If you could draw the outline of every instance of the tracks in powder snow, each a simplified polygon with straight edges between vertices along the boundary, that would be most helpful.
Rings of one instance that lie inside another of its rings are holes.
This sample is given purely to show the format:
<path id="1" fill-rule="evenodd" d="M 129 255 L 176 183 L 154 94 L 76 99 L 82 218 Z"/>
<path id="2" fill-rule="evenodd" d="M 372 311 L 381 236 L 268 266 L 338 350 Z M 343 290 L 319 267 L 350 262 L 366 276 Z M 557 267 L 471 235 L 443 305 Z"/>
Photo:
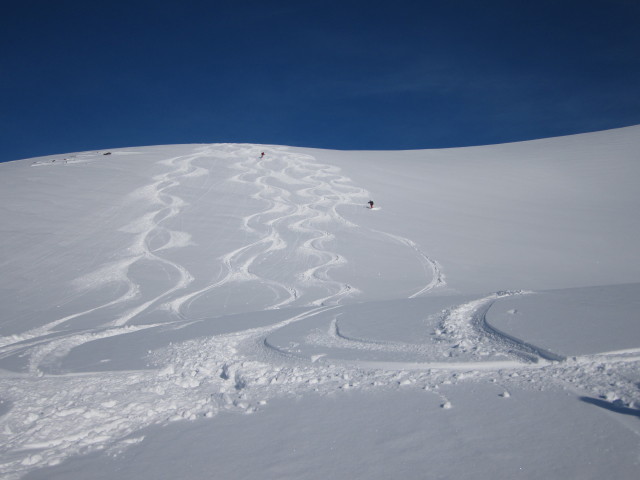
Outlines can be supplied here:
<path id="1" fill-rule="evenodd" d="M 23 333 L 0 339 L 0 359 L 19 355 L 28 358 L 28 375 L 5 372 L 0 377 L 10 410 L 0 421 L 2 440 L 0 469 L 6 478 L 16 478 L 33 469 L 55 464 L 72 455 L 107 447 L 115 451 L 138 440 L 126 437 L 146 426 L 173 420 L 215 415 L 221 408 L 250 412 L 275 395 L 302 392 L 310 385 L 325 385 L 330 390 L 343 384 L 350 367 L 307 366 L 269 345 L 268 334 L 296 323 L 311 321 L 334 310 L 340 302 L 359 293 L 358 287 L 333 278 L 332 272 L 350 261 L 333 249 L 335 231 L 342 229 L 358 231 L 358 226 L 338 213 L 340 208 L 364 204 L 369 192 L 356 186 L 335 167 L 319 163 L 310 157 L 274 147 L 267 157 L 257 161 L 258 148 L 239 145 L 197 146 L 191 154 L 176 156 L 156 163 L 167 171 L 153 177 L 152 182 L 130 193 L 127 204 L 145 213 L 119 228 L 130 240 L 109 256 L 110 260 L 75 281 L 82 292 L 97 291 L 116 284 L 119 296 L 52 321 Z M 135 325 L 133 321 L 153 312 L 172 312 L 176 329 L 193 323 L 191 305 L 227 287 L 267 290 L 256 310 L 305 307 L 302 312 L 269 326 L 182 343 L 155 354 L 158 370 L 51 375 L 72 350 L 94 341 L 162 327 L 165 332 L 173 328 L 170 322 Z M 221 181 L 247 191 L 258 208 L 238 216 L 246 241 L 218 257 L 219 276 L 206 284 L 167 252 L 192 245 L 192 233 L 171 227 L 189 205 L 182 184 L 200 185 L 201 191 L 191 202 L 199 202 Z M 393 236 L 393 240 L 408 247 L 409 254 L 426 258 L 409 239 Z M 225 169 L 236 169 L 230 179 L 215 180 L 216 163 Z M 160 271 L 159 279 L 151 283 L 139 272 Z M 442 283 L 429 279 L 417 294 L 424 293 Z"/>
<path id="2" fill-rule="evenodd" d="M 357 292 L 353 287 L 331 280 L 328 271 L 344 263 L 344 258 L 326 249 L 324 245 L 332 239 L 332 234 L 321 228 L 320 224 L 334 222 L 345 225 L 349 223 L 336 212 L 336 204 L 353 203 L 355 197 L 362 196 L 362 189 L 346 185 L 347 179 L 334 173 L 332 167 L 315 163 L 307 156 L 282 153 L 276 158 L 255 160 L 255 151 L 250 149 L 244 153 L 247 158 L 233 166 L 241 172 L 228 179 L 255 192 L 250 197 L 261 202 L 263 209 L 241 217 L 242 227 L 253 240 L 223 255 L 220 259 L 224 271 L 220 279 L 169 302 L 169 308 L 180 315 L 199 297 L 230 284 L 252 284 L 270 289 L 274 298 L 266 308 L 274 309 L 305 301 L 300 286 L 316 286 L 327 292 L 326 296 L 309 300 L 306 304 L 315 305 Z M 286 262 L 293 253 L 314 259 L 314 266 L 300 272 L 292 278 L 283 274 L 267 264 L 273 262 L 272 258 L 280 256 Z M 289 232 L 294 232 L 307 239 L 300 245 L 292 246 L 287 239 L 291 236 Z M 326 195 L 329 191 L 333 197 L 332 202 L 327 202 Z"/>
<path id="3" fill-rule="evenodd" d="M 193 279 L 188 271 L 181 265 L 162 256 L 163 251 L 190 245 L 190 235 L 186 232 L 169 229 L 163 225 L 170 219 L 177 216 L 186 205 L 184 200 L 169 191 L 187 178 L 198 177 L 209 174 L 206 169 L 193 165 L 194 160 L 209 156 L 208 148 L 201 148 L 192 154 L 170 158 L 157 163 L 170 168 L 168 172 L 154 176 L 152 183 L 134 191 L 126 198 L 129 204 L 148 204 L 150 211 L 121 228 L 120 231 L 131 234 L 131 242 L 114 254 L 118 259 L 105 264 L 75 280 L 75 284 L 82 291 L 97 290 L 116 283 L 123 293 L 115 299 L 49 322 L 41 326 L 19 334 L 0 338 L 0 359 L 26 351 L 30 358 L 29 371 L 37 375 L 42 364 L 46 365 L 65 355 L 72 348 L 93 340 L 130 333 L 155 326 L 131 327 L 127 325 L 130 320 L 158 305 L 162 300 L 187 287 Z M 136 279 L 131 270 L 144 263 L 151 264 L 165 272 L 171 280 L 170 287 L 158 293 L 143 295 L 141 281 Z M 107 319 L 100 324 L 81 331 L 63 332 L 65 324 L 97 315 Z"/>
<path id="4" fill-rule="evenodd" d="M 132 238 L 117 258 L 77 280 L 87 288 L 99 289 L 112 282 L 120 285 L 121 296 L 16 336 L 0 339 L 0 358 L 20 354 L 29 356 L 29 375 L 2 373 L 0 379 L 11 410 L 0 419 L 0 471 L 10 480 L 36 468 L 58 464 L 70 456 L 102 449 L 114 453 L 144 439 L 134 433 L 150 425 L 216 415 L 220 411 L 251 413 L 261 409 L 273 398 L 307 394 L 330 395 L 342 390 L 401 389 L 412 388 L 430 391 L 442 405 L 452 406 L 439 387 L 471 380 L 493 381 L 502 387 L 543 388 L 554 382 L 627 403 L 638 389 L 625 373 L 640 361 L 640 349 L 567 359 L 500 331 L 487 323 L 486 314 L 499 299 L 522 292 L 502 292 L 450 306 L 431 321 L 432 335 L 424 342 L 391 341 L 346 334 L 341 327 L 347 298 L 356 298 L 360 291 L 358 285 L 336 279 L 335 272 L 352 260 L 337 250 L 334 232 L 358 232 L 366 230 L 340 214 L 341 209 L 363 204 L 369 195 L 333 166 L 318 163 L 312 157 L 273 147 L 262 160 L 256 147 L 241 145 L 200 146 L 191 154 L 161 161 L 167 171 L 131 194 L 130 201 L 146 204 L 148 212 L 123 228 Z M 52 375 L 46 371 L 74 348 L 99 339 L 162 327 L 167 330 L 208 322 L 193 313 L 199 304 L 219 304 L 218 294 L 228 289 L 258 291 L 255 310 L 271 310 L 273 320 L 267 325 L 174 343 L 150 354 L 151 370 Z M 251 195 L 253 211 L 244 210 L 236 217 L 244 241 L 217 255 L 211 281 L 197 276 L 166 252 L 191 245 L 191 232 L 168 227 L 189 205 L 179 185 L 187 180 L 202 179 L 201 191 L 192 202 L 205 198 L 213 186 L 213 166 L 201 167 L 220 159 L 234 174 L 220 182 Z M 446 284 L 441 266 L 410 239 L 370 228 L 369 233 L 396 245 L 425 268 L 425 283 L 411 286 L 405 297 L 414 299 Z M 144 264 L 165 272 L 166 282 L 149 292 L 135 271 Z M 63 331 L 66 323 L 101 313 L 106 321 L 89 329 Z M 174 323 L 134 325 L 133 320 L 151 312 L 171 313 Z"/>
<path id="5" fill-rule="evenodd" d="M 360 291 L 357 286 L 333 279 L 331 272 L 348 263 L 348 259 L 333 249 L 336 231 L 342 229 L 358 230 L 360 227 L 340 214 L 337 210 L 342 206 L 361 206 L 368 195 L 365 189 L 351 185 L 350 179 L 342 175 L 338 168 L 316 162 L 312 157 L 283 150 L 270 152 L 264 159 L 256 160 L 256 148 L 238 146 L 235 155 L 246 158 L 232 165 L 238 172 L 228 180 L 251 192 L 251 198 L 260 202 L 262 209 L 240 217 L 242 227 L 250 241 L 220 256 L 222 273 L 217 280 L 174 299 L 166 304 L 167 308 L 183 318 L 188 318 L 190 309 L 195 302 L 230 286 L 243 286 L 269 291 L 272 299 L 268 305 L 261 305 L 259 309 L 276 309 L 293 306 L 316 306 L 338 303 L 345 298 L 357 296 Z M 394 235 L 376 232 L 410 248 L 421 262 L 430 262 L 434 278 L 412 296 L 421 295 L 445 283 L 437 264 L 426 257 L 410 240 Z M 285 263 L 289 268 L 281 268 Z"/>
<path id="6" fill-rule="evenodd" d="M 336 352 L 334 360 L 339 360 L 342 352 L 356 351 L 406 354 L 424 359 L 420 361 L 404 362 L 407 370 L 420 370 L 439 368 L 456 370 L 467 369 L 476 369 L 480 370 L 519 367 L 525 364 L 536 364 L 544 366 L 550 363 L 564 361 L 565 357 L 523 341 L 500 331 L 487 322 L 486 314 L 496 300 L 504 297 L 523 294 L 522 292 L 500 292 L 446 309 L 432 326 L 431 341 L 420 343 L 406 343 L 395 341 L 386 341 L 352 337 L 341 332 L 339 324 L 340 313 L 333 315 L 326 332 L 310 328 L 305 337 L 298 342 L 293 342 L 294 348 L 288 353 L 292 355 L 300 343 L 327 348 Z M 349 363 L 370 367 L 384 367 L 393 364 L 394 369 L 402 368 L 403 362 L 381 362 L 371 361 L 363 362 L 350 360 Z M 272 347 L 279 352 L 283 352 L 283 347 L 274 347 L 269 341 L 265 341 L 265 345 Z M 436 361 L 445 357 L 449 360 L 446 362 Z"/>

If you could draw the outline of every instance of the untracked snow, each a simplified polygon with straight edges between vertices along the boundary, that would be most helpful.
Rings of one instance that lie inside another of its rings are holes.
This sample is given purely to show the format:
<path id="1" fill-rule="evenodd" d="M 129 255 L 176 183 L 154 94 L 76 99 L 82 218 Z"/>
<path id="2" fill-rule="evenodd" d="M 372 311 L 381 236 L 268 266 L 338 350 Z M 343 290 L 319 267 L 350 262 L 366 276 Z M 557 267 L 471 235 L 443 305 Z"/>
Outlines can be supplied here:
<path id="1" fill-rule="evenodd" d="M 637 478 L 640 460 L 640 188 L 640 126 L 590 134 L 486 147 L 392 152 L 349 152 L 248 144 L 207 144 L 125 148 L 21 160 L 0 165 L 0 312 L 0 476 L 7 479 L 392 478 Z"/>

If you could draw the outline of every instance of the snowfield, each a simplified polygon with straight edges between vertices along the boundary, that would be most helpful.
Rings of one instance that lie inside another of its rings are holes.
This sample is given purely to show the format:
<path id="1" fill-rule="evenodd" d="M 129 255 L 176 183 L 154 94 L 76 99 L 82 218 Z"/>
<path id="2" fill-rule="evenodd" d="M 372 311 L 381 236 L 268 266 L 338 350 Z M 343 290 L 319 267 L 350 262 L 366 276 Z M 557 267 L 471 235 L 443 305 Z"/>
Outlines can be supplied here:
<path id="1" fill-rule="evenodd" d="M 0 228 L 2 232 L 0 294 L 0 476 L 5 479 L 172 479 L 231 478 L 316 479 L 636 478 L 640 467 L 640 157 L 640 125 L 616 130 L 512 144 L 443 150 L 351 152 L 249 144 L 203 144 L 127 148 L 52 156 L 0 164 Z"/>

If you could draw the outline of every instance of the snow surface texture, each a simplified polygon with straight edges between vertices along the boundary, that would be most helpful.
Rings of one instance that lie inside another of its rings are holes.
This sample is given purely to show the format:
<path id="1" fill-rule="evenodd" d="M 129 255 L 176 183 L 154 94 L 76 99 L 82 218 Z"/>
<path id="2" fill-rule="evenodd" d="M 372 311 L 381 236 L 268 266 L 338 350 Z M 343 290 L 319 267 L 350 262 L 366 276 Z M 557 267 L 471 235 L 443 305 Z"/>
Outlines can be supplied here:
<path id="1" fill-rule="evenodd" d="M 2 251 L 0 350 L 0 472 L 3 478 L 596 478 L 637 478 L 640 449 L 640 286 L 639 225 L 640 126 L 604 132 L 515 144 L 447 150 L 392 152 L 346 152 L 241 144 L 157 146 L 63 155 L 0 164 Z"/>

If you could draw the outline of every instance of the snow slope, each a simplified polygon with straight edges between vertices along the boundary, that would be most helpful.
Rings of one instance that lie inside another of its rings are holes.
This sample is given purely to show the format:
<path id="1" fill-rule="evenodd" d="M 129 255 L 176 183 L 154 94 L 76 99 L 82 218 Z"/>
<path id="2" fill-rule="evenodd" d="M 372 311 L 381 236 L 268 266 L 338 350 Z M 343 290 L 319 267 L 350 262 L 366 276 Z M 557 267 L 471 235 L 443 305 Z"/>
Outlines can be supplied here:
<path id="1" fill-rule="evenodd" d="M 182 145 L 131 148 L 45 157 L 0 164 L 0 227 L 2 231 L 0 294 L 0 472 L 4 478 L 397 478 L 636 478 L 640 451 L 640 323 L 638 319 L 640 286 L 639 225 L 640 126 L 515 144 L 455 149 L 390 152 L 350 152 L 242 144 Z"/>

